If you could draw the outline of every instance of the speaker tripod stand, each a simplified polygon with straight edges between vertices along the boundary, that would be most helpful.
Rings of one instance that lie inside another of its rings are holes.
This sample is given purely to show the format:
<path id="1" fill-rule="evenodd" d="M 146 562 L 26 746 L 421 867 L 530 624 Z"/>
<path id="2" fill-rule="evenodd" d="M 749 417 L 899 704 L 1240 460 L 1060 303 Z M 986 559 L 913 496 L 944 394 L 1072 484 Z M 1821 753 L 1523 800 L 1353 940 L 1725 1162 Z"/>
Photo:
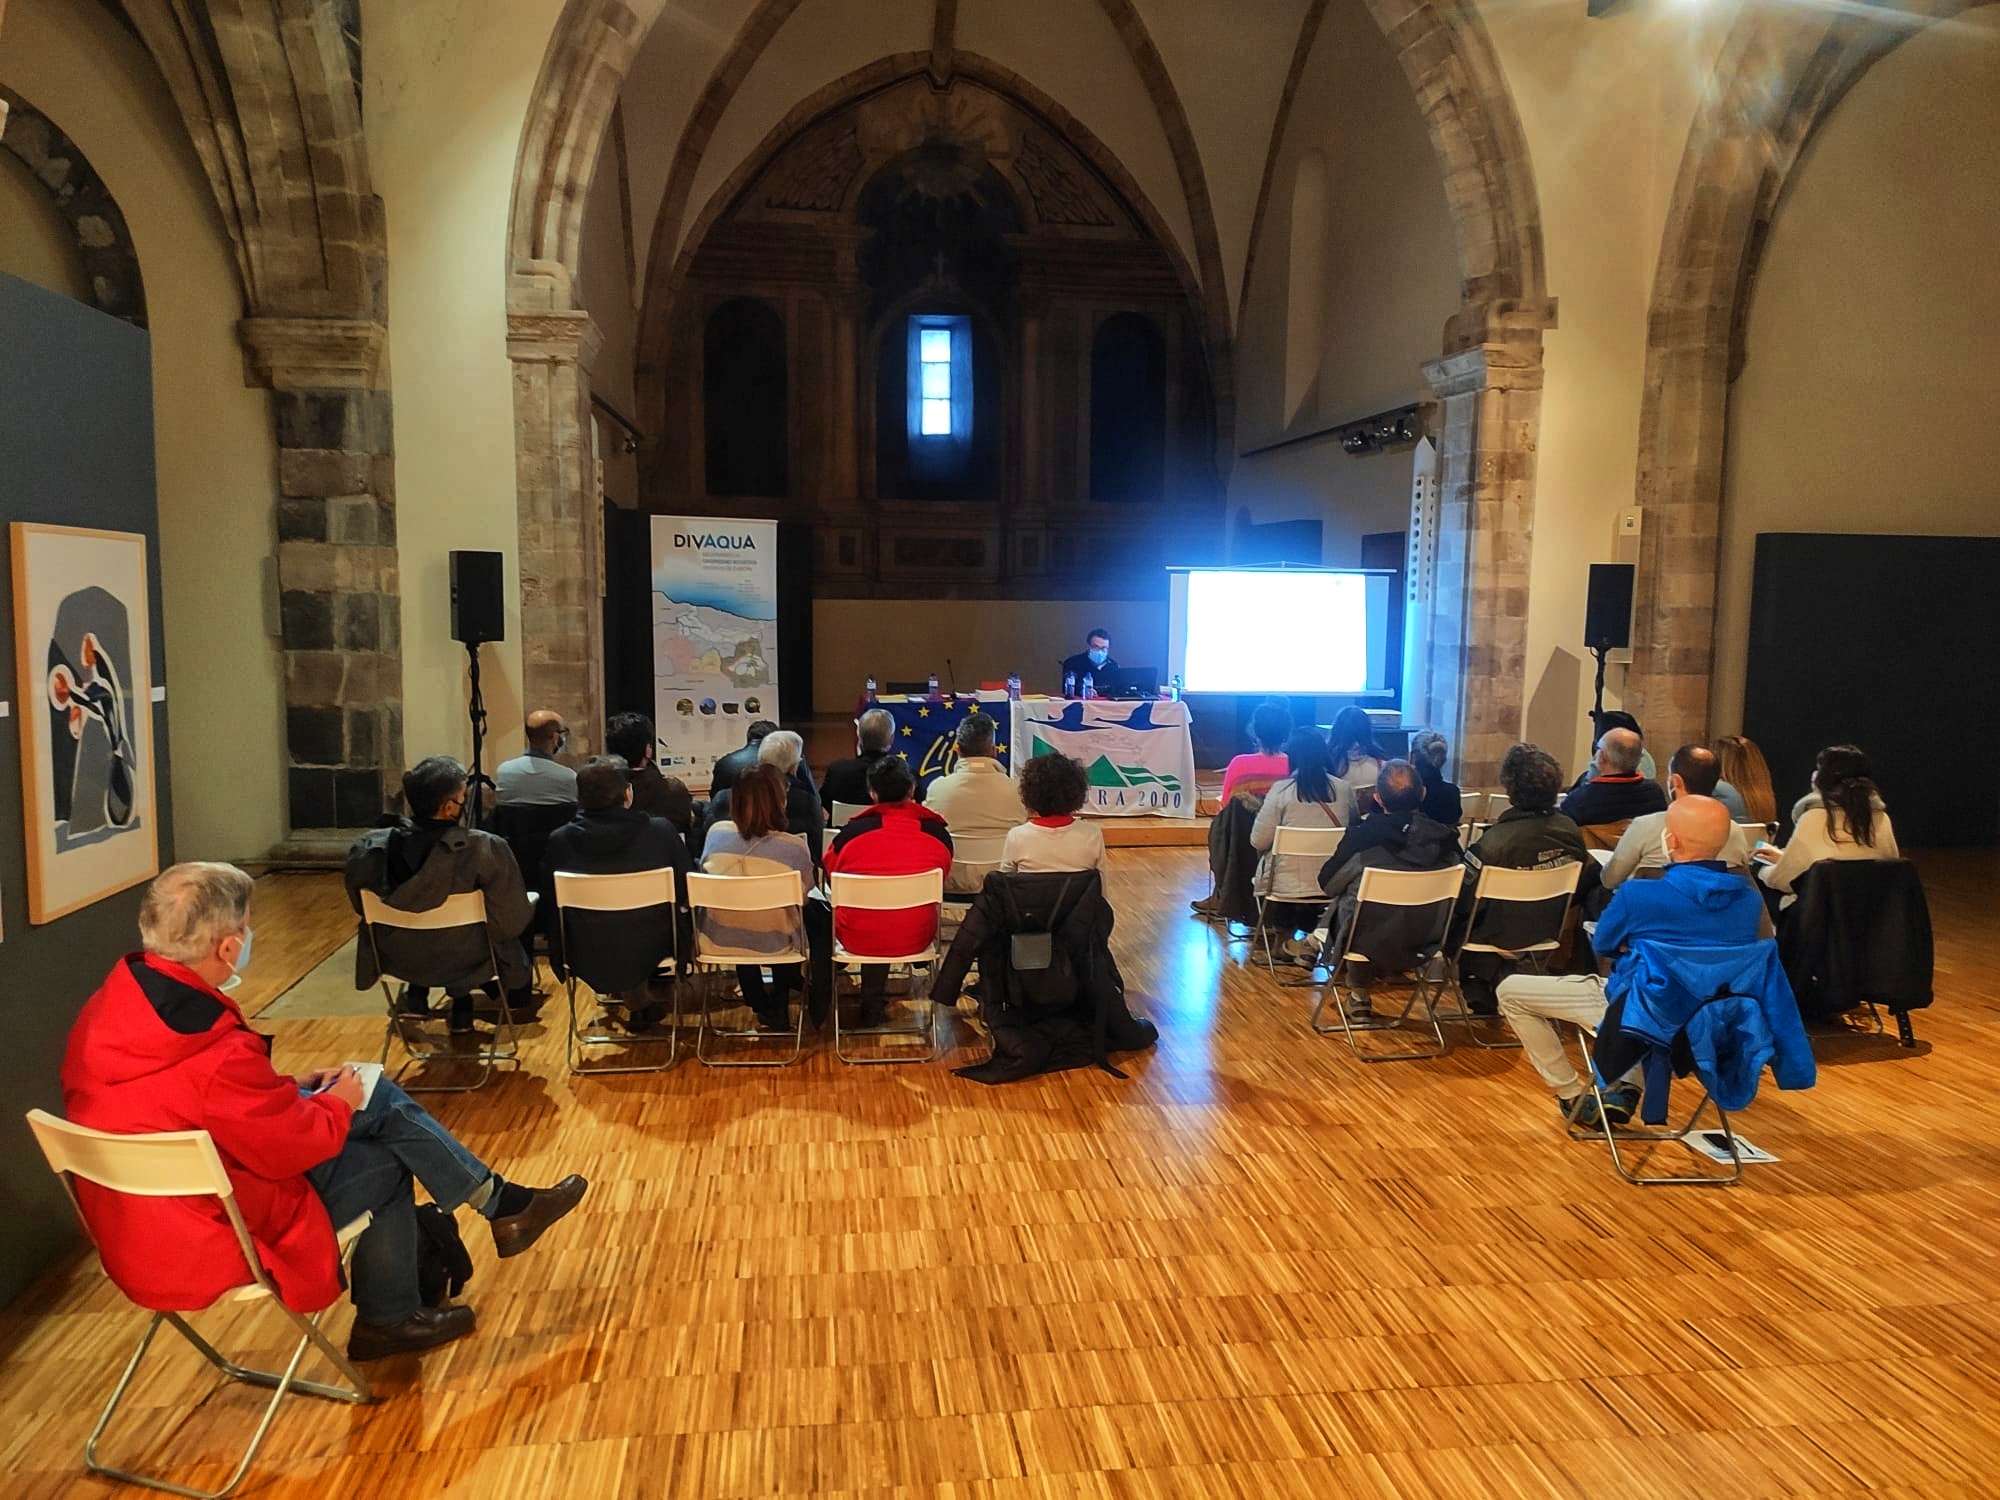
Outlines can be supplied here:
<path id="1" fill-rule="evenodd" d="M 481 672 L 480 641 L 467 641 L 469 688 L 468 712 L 471 730 L 471 761 L 466 794 L 466 811 L 470 827 L 479 828 L 483 825 L 484 805 L 483 788 L 491 788 L 497 793 L 497 784 L 483 773 L 482 763 L 487 717 L 481 686 Z"/>

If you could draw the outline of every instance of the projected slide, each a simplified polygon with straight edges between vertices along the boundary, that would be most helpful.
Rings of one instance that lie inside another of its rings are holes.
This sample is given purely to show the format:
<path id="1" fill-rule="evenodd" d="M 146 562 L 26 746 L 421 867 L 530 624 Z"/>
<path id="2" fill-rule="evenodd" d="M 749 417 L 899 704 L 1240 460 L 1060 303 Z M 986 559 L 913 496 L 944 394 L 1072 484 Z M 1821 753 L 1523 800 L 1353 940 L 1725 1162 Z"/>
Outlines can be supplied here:
<path id="1" fill-rule="evenodd" d="M 1190 692 L 1294 694 L 1358 694 L 1387 691 L 1389 575 L 1352 570 L 1191 570 L 1171 574 L 1170 665 Z"/>

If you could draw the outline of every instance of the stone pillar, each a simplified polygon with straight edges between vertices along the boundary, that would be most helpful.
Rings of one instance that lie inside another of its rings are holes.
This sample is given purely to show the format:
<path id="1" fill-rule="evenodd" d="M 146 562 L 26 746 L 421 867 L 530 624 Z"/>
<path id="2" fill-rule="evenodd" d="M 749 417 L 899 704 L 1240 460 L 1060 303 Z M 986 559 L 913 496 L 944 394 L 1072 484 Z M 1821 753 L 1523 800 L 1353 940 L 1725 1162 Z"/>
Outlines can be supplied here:
<path id="1" fill-rule="evenodd" d="M 1527 673 L 1526 649 L 1536 450 L 1542 382 L 1541 330 L 1553 323 L 1553 303 L 1529 310 L 1510 305 L 1466 310 L 1453 320 L 1447 342 L 1457 350 L 1425 366 L 1424 373 L 1439 401 L 1439 517 L 1429 639 L 1430 720 L 1452 741 L 1460 783 L 1475 787 L 1495 784 L 1500 758 L 1521 733 Z"/>
<path id="2" fill-rule="evenodd" d="M 602 340 L 585 311 L 511 311 L 508 316 L 508 350 L 512 361 L 516 432 L 523 703 L 526 710 L 555 709 L 571 727 L 571 755 L 592 754 L 601 742 L 603 723 L 602 566 L 602 514 L 591 448 L 590 388 L 587 373 Z"/>
<path id="3" fill-rule="evenodd" d="M 278 570 L 285 669 L 289 828 L 294 832 L 364 828 L 399 801 L 402 763 L 400 604 L 390 395 L 379 379 L 385 327 L 373 319 L 252 317 L 239 323 L 249 380 L 274 391 L 279 451 Z"/>

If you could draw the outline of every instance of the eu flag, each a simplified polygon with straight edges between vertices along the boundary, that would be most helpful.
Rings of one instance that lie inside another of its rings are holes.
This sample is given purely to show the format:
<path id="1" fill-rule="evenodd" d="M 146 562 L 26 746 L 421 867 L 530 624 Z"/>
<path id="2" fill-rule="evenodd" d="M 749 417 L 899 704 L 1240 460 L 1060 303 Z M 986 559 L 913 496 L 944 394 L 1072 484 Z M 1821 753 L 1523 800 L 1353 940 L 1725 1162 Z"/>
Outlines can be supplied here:
<path id="1" fill-rule="evenodd" d="M 950 772 L 957 764 L 956 731 L 968 714 L 983 710 L 997 721 L 997 757 L 1003 769 L 1010 766 L 1008 701 L 1004 693 L 983 694 L 943 694 L 936 698 L 884 696 L 869 706 L 886 710 L 895 721 L 894 751 L 910 765 L 921 795 L 936 779 Z"/>

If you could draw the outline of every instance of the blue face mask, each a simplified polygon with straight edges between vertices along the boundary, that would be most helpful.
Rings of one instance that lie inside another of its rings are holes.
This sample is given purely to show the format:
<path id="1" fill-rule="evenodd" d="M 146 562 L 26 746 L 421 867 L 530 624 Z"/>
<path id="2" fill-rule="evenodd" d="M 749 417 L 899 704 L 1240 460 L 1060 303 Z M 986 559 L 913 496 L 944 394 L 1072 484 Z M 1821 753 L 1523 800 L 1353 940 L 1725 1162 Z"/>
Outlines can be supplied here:
<path id="1" fill-rule="evenodd" d="M 238 956 L 233 965 L 233 971 L 238 974 L 246 970 L 251 961 L 254 937 L 254 930 L 246 927 Z"/>
<path id="2" fill-rule="evenodd" d="M 1108 658 L 1108 649 L 1091 648 L 1087 652 L 1088 658 L 1093 665 L 1101 666 Z"/>

